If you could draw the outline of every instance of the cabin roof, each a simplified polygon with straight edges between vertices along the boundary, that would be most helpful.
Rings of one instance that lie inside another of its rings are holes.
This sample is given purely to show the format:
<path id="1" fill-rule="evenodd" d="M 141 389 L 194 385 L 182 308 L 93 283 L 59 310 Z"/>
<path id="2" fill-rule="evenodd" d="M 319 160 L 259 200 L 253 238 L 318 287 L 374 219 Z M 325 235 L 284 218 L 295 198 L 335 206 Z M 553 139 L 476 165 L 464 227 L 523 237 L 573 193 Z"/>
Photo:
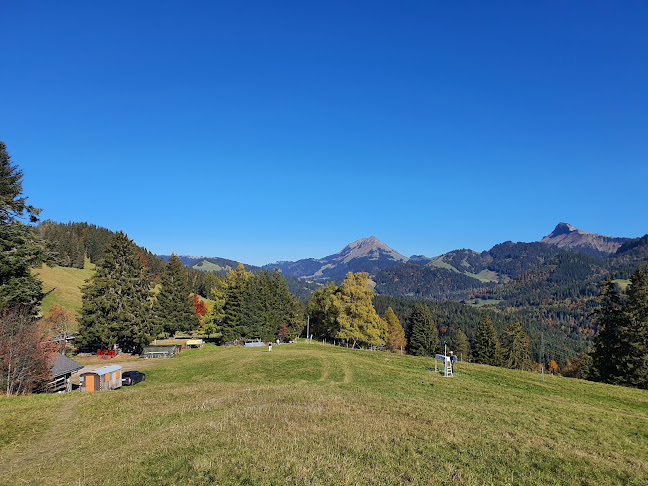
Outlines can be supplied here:
<path id="1" fill-rule="evenodd" d="M 89 371 L 86 373 L 92 373 L 100 375 L 100 376 L 114 371 L 122 369 L 122 365 L 109 365 L 97 369 L 95 370 Z"/>
<path id="2" fill-rule="evenodd" d="M 83 368 L 84 366 L 69 358 L 61 353 L 57 353 L 56 360 L 51 368 L 51 372 L 54 377 L 62 376 L 68 373 L 73 373 Z"/>

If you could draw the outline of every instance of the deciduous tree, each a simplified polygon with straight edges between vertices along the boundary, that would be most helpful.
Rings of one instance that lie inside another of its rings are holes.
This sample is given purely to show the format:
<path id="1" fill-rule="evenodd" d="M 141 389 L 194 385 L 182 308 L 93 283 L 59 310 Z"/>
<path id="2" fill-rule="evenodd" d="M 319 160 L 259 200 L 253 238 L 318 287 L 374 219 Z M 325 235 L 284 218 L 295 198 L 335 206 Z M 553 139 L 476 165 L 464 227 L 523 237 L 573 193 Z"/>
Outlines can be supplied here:
<path id="1" fill-rule="evenodd" d="M 388 308 L 383 317 L 383 318 L 387 325 L 387 337 L 386 342 L 388 347 L 393 353 L 407 347 L 407 343 L 404 330 L 392 308 L 388 306 Z"/>
<path id="2" fill-rule="evenodd" d="M 50 365 L 57 351 L 57 347 L 44 339 L 44 335 L 37 325 L 29 307 L 5 309 L 0 313 L 0 387 L 3 393 L 7 395 L 30 393 L 50 377 Z"/>
<path id="3" fill-rule="evenodd" d="M 336 310 L 339 329 L 334 338 L 350 342 L 354 348 L 356 344 L 366 344 L 370 346 L 381 346 L 385 345 L 386 326 L 375 310 L 372 303 L 373 292 L 368 286 L 368 274 L 363 272 L 355 273 L 349 272 L 341 284 L 332 295 L 332 305 Z"/>

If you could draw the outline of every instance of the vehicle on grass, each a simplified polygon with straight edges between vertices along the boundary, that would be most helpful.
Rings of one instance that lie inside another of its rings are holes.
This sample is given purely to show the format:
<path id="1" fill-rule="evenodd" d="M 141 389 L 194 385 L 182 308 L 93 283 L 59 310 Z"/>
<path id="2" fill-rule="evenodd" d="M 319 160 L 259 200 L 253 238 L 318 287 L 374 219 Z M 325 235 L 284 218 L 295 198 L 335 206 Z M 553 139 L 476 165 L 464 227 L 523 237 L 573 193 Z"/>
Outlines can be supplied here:
<path id="1" fill-rule="evenodd" d="M 122 374 L 122 385 L 127 385 L 125 386 L 133 385 L 140 382 L 145 380 L 145 373 L 137 371 L 127 371 Z"/>

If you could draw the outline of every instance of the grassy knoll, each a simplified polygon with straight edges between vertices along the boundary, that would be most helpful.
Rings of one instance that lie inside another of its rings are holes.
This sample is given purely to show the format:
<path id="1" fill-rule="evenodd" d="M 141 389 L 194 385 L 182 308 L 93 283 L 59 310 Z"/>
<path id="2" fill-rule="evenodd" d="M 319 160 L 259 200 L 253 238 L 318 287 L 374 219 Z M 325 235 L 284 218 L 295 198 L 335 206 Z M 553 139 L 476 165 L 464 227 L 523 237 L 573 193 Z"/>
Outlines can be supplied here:
<path id="1" fill-rule="evenodd" d="M 147 382 L 113 392 L 0 399 L 0 484 L 136 484 L 140 485 L 275 484 L 539 484 L 648 484 L 648 392 L 551 376 L 543 383 L 538 374 L 458 363 L 455 378 L 444 378 L 430 371 L 431 359 L 302 344 L 276 346 L 270 354 L 263 348 L 218 348 L 211 346 L 186 352 L 172 359 L 146 361 Z"/>
<path id="2" fill-rule="evenodd" d="M 71 312 L 76 319 L 81 308 L 81 288 L 86 283 L 84 282 L 95 274 L 95 266 L 87 260 L 84 269 L 69 268 L 60 266 L 50 267 L 44 266 L 31 270 L 43 283 L 43 291 L 48 293 L 43 302 L 42 307 L 42 314 L 47 316 L 53 304 L 57 304 L 63 308 Z"/>

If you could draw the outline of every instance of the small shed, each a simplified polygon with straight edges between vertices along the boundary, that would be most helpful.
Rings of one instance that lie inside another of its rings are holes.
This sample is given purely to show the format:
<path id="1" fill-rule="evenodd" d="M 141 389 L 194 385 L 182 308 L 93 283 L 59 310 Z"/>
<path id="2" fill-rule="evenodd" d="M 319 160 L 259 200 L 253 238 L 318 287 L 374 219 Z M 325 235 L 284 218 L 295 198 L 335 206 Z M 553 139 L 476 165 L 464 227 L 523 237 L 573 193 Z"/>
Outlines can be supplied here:
<path id="1" fill-rule="evenodd" d="M 170 357 L 174 356 L 180 352 L 181 346 L 179 345 L 160 345 L 158 346 L 148 346 L 144 347 L 142 352 L 139 358 L 161 358 Z"/>
<path id="2" fill-rule="evenodd" d="M 82 369 L 84 366 L 60 353 L 57 353 L 54 363 L 51 367 L 52 380 L 46 384 L 46 391 L 52 393 L 60 393 L 69 392 L 72 390 L 71 381 L 71 375 Z"/>
<path id="3" fill-rule="evenodd" d="M 116 389 L 122 386 L 122 365 L 110 365 L 91 371 L 84 372 L 80 376 L 80 387 L 82 392 L 101 391 Z"/>
<path id="4" fill-rule="evenodd" d="M 262 340 L 258 338 L 253 338 L 255 339 L 247 339 L 244 344 L 244 347 L 261 347 L 265 346 L 265 344 Z"/>
<path id="5" fill-rule="evenodd" d="M 205 342 L 201 339 L 190 339 L 185 342 L 186 348 L 202 348 L 204 343 Z"/>

